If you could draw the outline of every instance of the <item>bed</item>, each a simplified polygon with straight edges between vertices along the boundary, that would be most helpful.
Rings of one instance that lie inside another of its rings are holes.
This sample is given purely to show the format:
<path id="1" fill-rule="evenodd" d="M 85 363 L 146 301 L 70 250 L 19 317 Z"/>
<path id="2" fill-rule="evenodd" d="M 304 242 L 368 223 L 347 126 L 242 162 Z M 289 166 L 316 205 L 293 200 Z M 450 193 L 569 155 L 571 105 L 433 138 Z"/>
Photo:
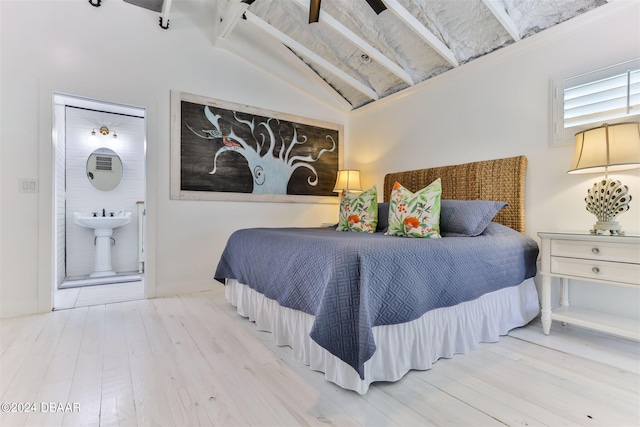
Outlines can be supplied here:
<path id="1" fill-rule="evenodd" d="M 489 219 L 479 235 L 469 236 L 443 233 L 441 239 L 418 239 L 387 236 L 383 232 L 367 233 L 336 232 L 334 227 L 304 228 L 262 228 L 237 230 L 229 239 L 216 269 L 215 278 L 226 284 L 225 296 L 241 315 L 255 322 L 258 329 L 272 332 L 276 345 L 291 347 L 295 358 L 317 371 L 323 372 L 326 379 L 344 388 L 365 394 L 373 381 L 398 381 L 410 370 L 428 370 L 435 361 L 472 350 L 481 342 L 496 342 L 511 329 L 525 325 L 539 313 L 538 297 L 533 279 L 536 273 L 537 244 L 524 234 L 524 179 L 527 161 L 524 156 L 387 174 L 384 181 L 384 202 L 388 203 L 394 183 L 398 182 L 411 191 L 417 191 L 440 177 L 442 188 L 442 220 L 453 212 L 444 207 L 479 204 L 483 202 L 454 202 L 458 200 L 500 201 L 508 204 Z"/>

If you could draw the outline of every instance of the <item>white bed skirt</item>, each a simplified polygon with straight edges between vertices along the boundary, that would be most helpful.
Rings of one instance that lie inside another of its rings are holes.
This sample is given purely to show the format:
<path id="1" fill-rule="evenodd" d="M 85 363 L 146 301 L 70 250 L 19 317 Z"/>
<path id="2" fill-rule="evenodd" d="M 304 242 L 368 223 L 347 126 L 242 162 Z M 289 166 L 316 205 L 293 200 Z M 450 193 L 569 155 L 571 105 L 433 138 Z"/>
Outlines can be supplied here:
<path id="1" fill-rule="evenodd" d="M 397 381 L 410 370 L 427 370 L 440 358 L 450 358 L 457 353 L 465 353 L 476 348 L 479 342 L 497 342 L 500 336 L 507 334 L 509 330 L 529 323 L 539 312 L 538 296 L 533 279 L 527 279 L 519 285 L 483 295 L 477 299 L 451 307 L 432 310 L 416 320 L 400 324 L 373 327 L 373 334 L 377 348 L 373 356 L 364 365 L 365 379 L 361 380 L 355 370 L 320 346 L 308 336 L 315 317 L 300 311 L 279 306 L 277 302 L 270 299 L 233 279 L 226 279 L 226 299 L 236 307 L 239 314 L 255 322 L 258 330 L 272 332 L 277 346 L 291 346 L 295 358 L 314 370 L 323 372 L 326 379 L 342 387 L 362 394 L 366 393 L 371 383 L 378 381 Z"/>

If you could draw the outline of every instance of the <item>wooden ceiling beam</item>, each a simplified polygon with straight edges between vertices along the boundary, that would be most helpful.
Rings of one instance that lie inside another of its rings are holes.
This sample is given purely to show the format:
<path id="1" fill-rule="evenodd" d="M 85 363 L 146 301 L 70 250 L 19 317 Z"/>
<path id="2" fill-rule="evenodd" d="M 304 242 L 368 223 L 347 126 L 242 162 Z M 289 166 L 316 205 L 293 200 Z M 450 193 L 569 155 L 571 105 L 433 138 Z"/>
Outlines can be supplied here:
<path id="1" fill-rule="evenodd" d="M 515 41 L 519 41 L 521 38 L 517 26 L 513 20 L 508 14 L 501 4 L 496 0 L 482 0 L 487 7 Z"/>
<path id="2" fill-rule="evenodd" d="M 429 45 L 452 65 L 455 67 L 459 66 L 459 63 L 455 57 L 454 53 L 438 38 L 418 20 L 413 16 L 396 0 L 382 0 L 389 10 L 391 10 L 397 17 L 403 21 L 413 30 L 425 40 Z"/>
<path id="3" fill-rule="evenodd" d="M 238 22 L 240 20 L 250 4 L 244 1 L 237 0 L 230 2 L 229 6 L 221 23 L 220 29 L 218 35 L 219 38 L 225 39 L 228 34 L 234 29 Z"/>
<path id="4" fill-rule="evenodd" d="M 160 27 L 164 29 L 168 29 L 169 27 L 169 16 L 172 4 L 172 0 L 164 0 L 163 3 L 162 8 L 161 15 L 159 19 L 159 23 Z"/>
<path id="5" fill-rule="evenodd" d="M 377 62 L 388 70 L 411 86 L 415 84 L 411 76 L 398 65 L 367 42 L 330 15 L 322 10 L 320 10 L 319 15 L 320 20 L 329 26 L 365 53 L 372 59 Z M 310 0 L 295 0 L 298 4 L 307 9 L 310 7 Z"/>
<path id="6" fill-rule="evenodd" d="M 317 54 L 269 24 L 254 14 L 247 10 L 245 13 L 246 20 L 276 38 L 282 43 L 294 50 L 312 62 L 321 67 L 368 97 L 374 100 L 379 100 L 379 95 L 373 89 L 351 76 Z"/>

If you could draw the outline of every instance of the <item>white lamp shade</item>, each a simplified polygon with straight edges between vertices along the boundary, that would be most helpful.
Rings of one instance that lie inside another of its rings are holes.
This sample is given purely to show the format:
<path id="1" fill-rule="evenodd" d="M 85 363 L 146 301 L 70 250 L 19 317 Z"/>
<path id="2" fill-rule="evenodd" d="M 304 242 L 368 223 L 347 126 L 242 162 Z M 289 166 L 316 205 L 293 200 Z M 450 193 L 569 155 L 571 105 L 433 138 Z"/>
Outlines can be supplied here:
<path id="1" fill-rule="evenodd" d="M 634 122 L 609 125 L 605 124 L 600 127 L 587 130 L 576 134 L 576 145 L 574 157 L 571 168 L 568 173 L 574 174 L 587 173 L 599 173 L 626 170 L 640 167 L 640 122 Z"/>
<path id="2" fill-rule="evenodd" d="M 337 174 L 336 184 L 333 190 L 334 192 L 351 191 L 362 191 L 360 180 L 360 170 L 339 170 Z"/>

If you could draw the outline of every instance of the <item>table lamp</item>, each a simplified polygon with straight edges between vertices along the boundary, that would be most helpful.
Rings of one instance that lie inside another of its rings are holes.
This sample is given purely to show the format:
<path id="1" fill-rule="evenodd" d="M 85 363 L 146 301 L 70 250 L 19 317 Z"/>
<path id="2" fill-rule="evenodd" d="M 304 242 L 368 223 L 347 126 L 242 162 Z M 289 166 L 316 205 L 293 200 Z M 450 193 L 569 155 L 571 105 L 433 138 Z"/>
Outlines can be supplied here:
<path id="1" fill-rule="evenodd" d="M 360 180 L 360 170 L 339 170 L 337 173 L 337 177 L 335 186 L 332 192 L 337 192 L 341 195 L 351 191 L 362 191 Z"/>
<path id="2" fill-rule="evenodd" d="M 631 123 L 607 124 L 577 133 L 575 153 L 572 165 L 568 173 L 572 174 L 591 173 L 604 173 L 604 178 L 596 182 L 589 190 L 586 199 L 586 209 L 597 217 L 597 221 L 590 233 L 601 234 L 608 232 L 613 235 L 623 234 L 619 224 L 616 220 L 617 215 L 628 210 L 631 197 L 627 186 L 616 180 L 608 179 L 608 173 L 640 167 L 640 121 Z"/>

